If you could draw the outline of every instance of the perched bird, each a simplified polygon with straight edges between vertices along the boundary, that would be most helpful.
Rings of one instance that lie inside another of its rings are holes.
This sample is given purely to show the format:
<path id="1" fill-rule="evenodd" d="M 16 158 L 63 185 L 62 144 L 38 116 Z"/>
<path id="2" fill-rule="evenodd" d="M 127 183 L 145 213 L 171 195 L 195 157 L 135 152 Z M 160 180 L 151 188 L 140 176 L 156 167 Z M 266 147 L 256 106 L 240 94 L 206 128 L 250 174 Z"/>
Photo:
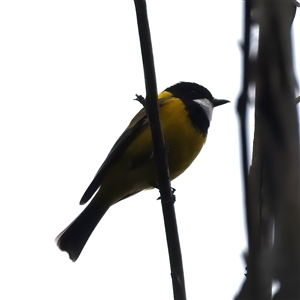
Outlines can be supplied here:
<path id="1" fill-rule="evenodd" d="M 153 156 L 152 138 L 147 115 L 143 107 L 116 142 L 81 199 L 80 204 L 84 204 L 91 200 L 87 207 L 81 213 L 56 239 L 58 247 L 69 254 L 71 260 L 76 261 L 94 229 L 103 216 L 112 205 L 143 190 L 158 187 L 156 162 Z M 214 99 L 210 92 L 204 87 L 195 83 L 185 82 L 180 82 L 168 88 L 158 95 L 161 124 L 167 149 L 168 160 L 171 180 L 173 180 L 187 169 L 199 153 L 206 140 L 208 130 L 212 116 L 213 108 L 230 101 Z"/>

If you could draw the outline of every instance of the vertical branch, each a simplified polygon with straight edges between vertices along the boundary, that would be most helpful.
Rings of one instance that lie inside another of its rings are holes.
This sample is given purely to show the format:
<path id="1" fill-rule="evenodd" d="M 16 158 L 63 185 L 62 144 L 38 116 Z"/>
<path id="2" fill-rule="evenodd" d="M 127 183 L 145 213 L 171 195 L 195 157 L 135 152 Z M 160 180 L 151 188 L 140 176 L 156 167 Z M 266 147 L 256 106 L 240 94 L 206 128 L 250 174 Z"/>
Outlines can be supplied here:
<path id="1" fill-rule="evenodd" d="M 272 278 L 280 281 L 280 290 L 273 299 L 299 299 L 300 295 L 299 283 L 300 279 L 300 191 L 299 132 L 294 93 L 295 81 L 293 69 L 290 28 L 295 14 L 296 2 L 290 1 L 260 1 L 255 3 L 256 13 L 260 29 L 256 76 L 255 81 L 256 87 L 255 126 L 252 163 L 249 176 L 249 194 L 247 211 L 248 239 L 249 250 L 247 279 L 236 299 L 271 299 Z"/>
<path id="2" fill-rule="evenodd" d="M 258 68 L 256 109 L 261 121 L 261 144 L 265 178 L 262 186 L 269 196 L 268 210 L 275 224 L 274 237 L 274 244 L 270 261 L 272 265 L 271 273 L 273 279 L 280 281 L 280 289 L 273 299 L 300 299 L 300 293 L 299 285 L 300 279 L 300 192 L 299 131 L 295 99 L 295 82 L 292 57 L 291 34 L 291 26 L 296 10 L 295 3 L 273 1 L 260 3 L 260 4 L 260 41 L 258 55 Z"/>
<path id="3" fill-rule="evenodd" d="M 248 92 L 250 81 L 250 69 L 251 63 L 249 55 L 250 53 L 250 37 L 252 22 L 251 15 L 253 12 L 253 2 L 250 0 L 246 0 L 244 8 L 244 33 L 243 56 L 243 85 L 241 94 L 239 98 L 237 107 L 240 123 L 240 130 L 242 154 L 243 177 L 244 187 L 244 193 L 248 238 L 248 253 L 246 254 L 247 270 L 247 278 L 240 292 L 236 297 L 236 299 L 270 299 L 270 291 L 268 294 L 265 283 L 261 280 L 263 276 L 260 269 L 260 262 L 261 258 L 260 253 L 260 219 L 259 221 L 260 211 L 259 194 L 252 193 L 259 190 L 260 178 L 253 175 L 255 170 L 255 166 L 259 165 L 260 161 L 258 156 L 254 156 L 256 159 L 256 163 L 251 166 L 250 175 L 248 177 L 248 169 L 249 165 L 248 160 L 247 114 Z M 258 143 L 254 147 L 254 151 L 257 149 Z M 270 287 L 268 290 L 271 291 Z"/>
<path id="4" fill-rule="evenodd" d="M 162 205 L 169 255 L 173 288 L 174 299 L 179 300 L 186 300 L 184 277 L 181 252 L 175 213 L 173 195 L 171 189 L 168 163 L 167 160 L 166 149 L 159 116 L 159 111 L 157 97 L 157 91 L 154 64 L 153 56 L 150 33 L 147 14 L 146 3 L 144 0 L 134 0 L 136 9 L 137 19 L 144 70 L 146 89 L 146 102 L 142 101 L 147 112 L 152 134 L 153 145 L 158 171 L 158 180 L 161 197 Z"/>
<path id="5" fill-rule="evenodd" d="M 240 123 L 241 146 L 242 150 L 242 161 L 243 171 L 244 195 L 245 199 L 246 207 L 248 206 L 248 159 L 247 134 L 247 126 L 246 122 L 247 116 L 248 92 L 250 80 L 249 75 L 250 74 L 249 69 L 250 36 L 251 26 L 251 0 L 246 0 L 244 8 L 244 16 L 245 21 L 244 26 L 244 32 L 243 55 L 243 85 L 241 94 L 239 98 L 237 107 Z M 250 219 L 247 214 L 247 223 L 249 228 Z M 249 243 L 249 236 L 248 241 Z"/>

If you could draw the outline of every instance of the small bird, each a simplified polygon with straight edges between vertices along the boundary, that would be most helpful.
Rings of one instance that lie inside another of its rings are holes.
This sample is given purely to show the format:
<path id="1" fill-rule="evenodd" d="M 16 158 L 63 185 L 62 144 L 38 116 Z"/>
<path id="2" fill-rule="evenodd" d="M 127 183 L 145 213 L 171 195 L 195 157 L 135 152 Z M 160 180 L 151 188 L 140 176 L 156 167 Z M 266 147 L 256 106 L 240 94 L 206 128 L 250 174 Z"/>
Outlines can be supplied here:
<path id="1" fill-rule="evenodd" d="M 80 204 L 84 204 L 91 200 L 89 204 L 75 220 L 63 231 L 56 238 L 57 245 L 62 251 L 66 251 L 72 261 L 76 261 L 93 231 L 110 206 L 143 190 L 153 188 L 158 186 L 156 162 L 153 156 L 153 147 L 149 121 L 144 107 L 138 112 L 129 125 L 113 146 L 107 157 L 80 200 Z M 197 156 L 205 142 L 210 124 L 214 107 L 228 103 L 229 101 L 215 99 L 206 88 L 195 83 L 185 82 L 180 82 L 168 88 L 158 95 L 158 100 L 161 124 L 166 146 L 171 180 L 175 179 L 187 169 Z"/>

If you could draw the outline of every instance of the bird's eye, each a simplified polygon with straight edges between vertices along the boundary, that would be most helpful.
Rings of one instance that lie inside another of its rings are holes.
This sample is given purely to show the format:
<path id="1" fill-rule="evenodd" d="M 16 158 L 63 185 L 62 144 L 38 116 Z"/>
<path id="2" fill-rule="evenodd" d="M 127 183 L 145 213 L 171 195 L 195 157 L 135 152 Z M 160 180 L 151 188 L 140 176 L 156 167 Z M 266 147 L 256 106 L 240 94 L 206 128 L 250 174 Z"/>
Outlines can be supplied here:
<path id="1" fill-rule="evenodd" d="M 196 91 L 191 91 L 190 94 L 191 98 L 195 99 L 199 98 L 197 95 Z"/>

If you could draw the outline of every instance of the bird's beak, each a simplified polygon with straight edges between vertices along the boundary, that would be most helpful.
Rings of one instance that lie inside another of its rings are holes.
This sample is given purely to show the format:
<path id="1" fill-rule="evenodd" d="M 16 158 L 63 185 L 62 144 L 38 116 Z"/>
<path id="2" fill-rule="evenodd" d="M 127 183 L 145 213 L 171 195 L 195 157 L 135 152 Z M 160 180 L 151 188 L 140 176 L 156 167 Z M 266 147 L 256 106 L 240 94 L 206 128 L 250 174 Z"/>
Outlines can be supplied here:
<path id="1" fill-rule="evenodd" d="M 212 99 L 211 102 L 213 105 L 213 107 L 219 106 L 227 103 L 231 101 L 220 99 Z"/>

